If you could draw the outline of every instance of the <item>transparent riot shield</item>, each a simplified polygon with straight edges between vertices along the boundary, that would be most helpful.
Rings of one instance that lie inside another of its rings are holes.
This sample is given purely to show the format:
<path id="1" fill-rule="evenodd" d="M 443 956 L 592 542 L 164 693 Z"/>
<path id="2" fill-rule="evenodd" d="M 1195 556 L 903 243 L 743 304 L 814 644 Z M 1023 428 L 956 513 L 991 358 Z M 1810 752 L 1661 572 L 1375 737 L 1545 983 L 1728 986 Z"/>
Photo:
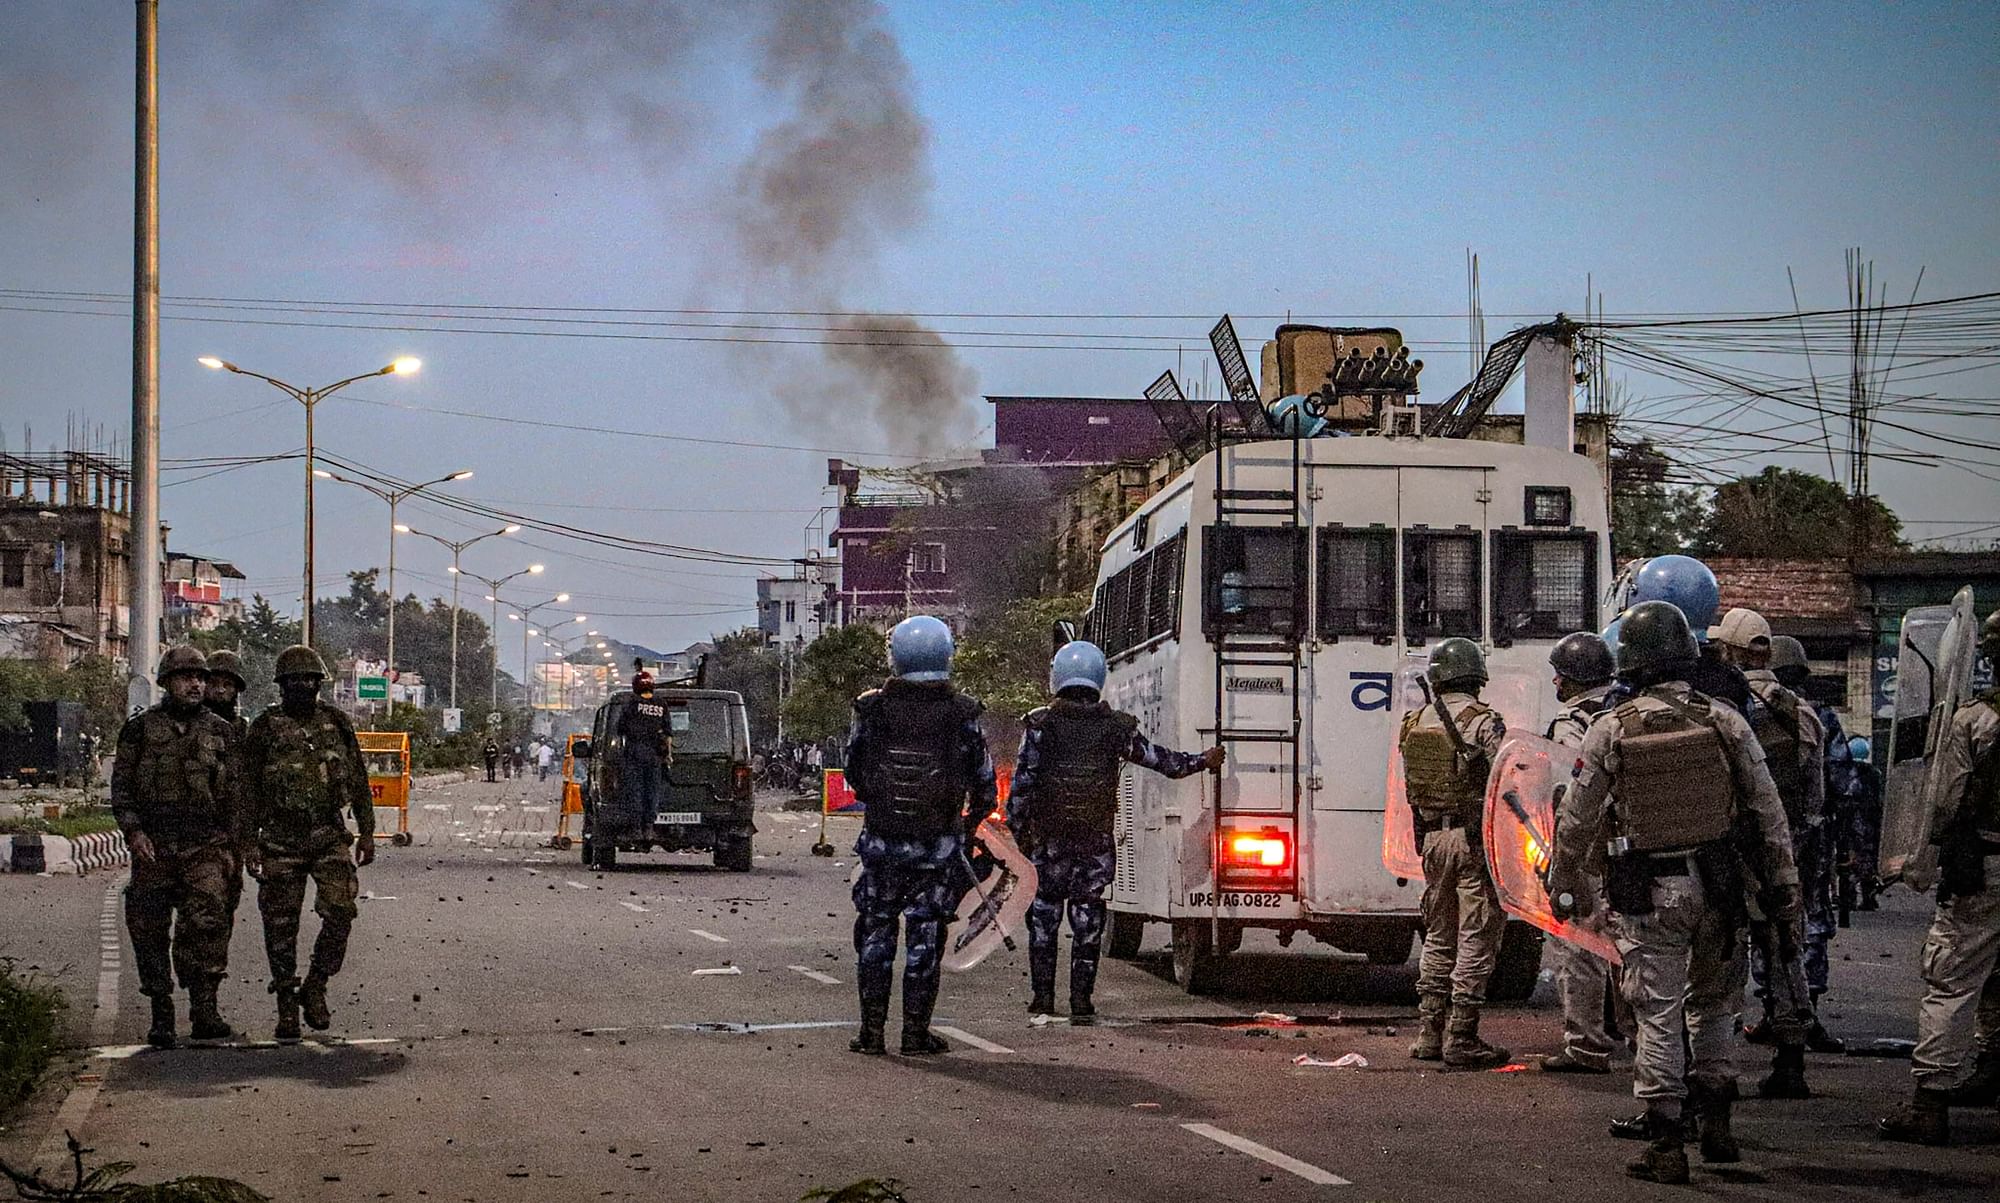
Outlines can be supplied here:
<path id="1" fill-rule="evenodd" d="M 1501 903 L 1506 912 L 1615 965 L 1621 960 L 1606 926 L 1607 914 L 1601 901 L 1593 900 L 1591 915 L 1567 921 L 1556 917 L 1543 878 L 1554 852 L 1555 815 L 1561 791 L 1571 784 L 1576 751 L 1536 735 L 1511 735 L 1496 758 L 1485 805 L 1483 846 Z"/>
<path id="2" fill-rule="evenodd" d="M 1950 605 L 1913 608 L 1905 614 L 1900 633 L 1892 706 L 1892 722 L 1884 784 L 1878 872 L 1884 881 L 1900 881 L 1907 866 L 1928 848 L 1935 805 L 1940 745 L 1956 709 L 1969 696 L 1979 634 L 1970 586 L 1958 592 Z"/>
<path id="3" fill-rule="evenodd" d="M 1037 889 L 1037 871 L 1003 824 L 989 817 L 977 828 L 976 839 L 987 855 L 970 856 L 961 868 L 970 884 L 960 902 L 942 963 L 945 969 L 958 973 L 972 969 L 1000 946 L 1014 947 L 1013 933 L 1023 929 L 1025 916 Z"/>

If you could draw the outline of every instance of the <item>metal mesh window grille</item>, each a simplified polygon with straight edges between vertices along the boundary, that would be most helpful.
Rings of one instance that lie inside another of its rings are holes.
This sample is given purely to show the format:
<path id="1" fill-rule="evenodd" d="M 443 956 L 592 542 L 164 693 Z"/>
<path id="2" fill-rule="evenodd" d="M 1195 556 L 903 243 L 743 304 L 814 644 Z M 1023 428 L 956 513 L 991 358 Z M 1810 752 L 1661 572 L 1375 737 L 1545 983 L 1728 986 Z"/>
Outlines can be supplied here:
<path id="1" fill-rule="evenodd" d="M 1387 634 L 1394 631 L 1394 533 L 1388 529 L 1347 529 L 1331 527 L 1319 531 L 1319 636 Z"/>
<path id="2" fill-rule="evenodd" d="M 1542 535 L 1512 532 L 1496 535 L 1494 553 L 1494 608 L 1496 637 L 1555 637 L 1596 626 L 1596 567 L 1593 540 L 1586 534 Z"/>
<path id="3" fill-rule="evenodd" d="M 1480 608 L 1482 574 L 1480 533 L 1468 530 L 1434 531 L 1411 529 L 1404 534 L 1404 632 L 1406 637 L 1460 636 L 1477 639 L 1483 636 Z"/>

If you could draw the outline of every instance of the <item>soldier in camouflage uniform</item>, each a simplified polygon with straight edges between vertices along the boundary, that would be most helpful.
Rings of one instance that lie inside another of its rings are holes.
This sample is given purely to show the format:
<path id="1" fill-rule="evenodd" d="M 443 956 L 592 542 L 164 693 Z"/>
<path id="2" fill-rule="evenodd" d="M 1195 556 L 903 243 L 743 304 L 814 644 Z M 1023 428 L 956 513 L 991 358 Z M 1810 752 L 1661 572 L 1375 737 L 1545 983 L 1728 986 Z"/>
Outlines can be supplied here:
<path id="1" fill-rule="evenodd" d="M 358 868 L 374 860 L 373 807 L 364 762 L 348 718 L 318 698 L 326 667 L 311 647 L 290 646 L 278 657 L 275 673 L 283 700 L 253 722 L 245 742 L 244 770 L 250 820 L 244 848 L 251 875 L 259 880 L 259 904 L 278 1015 L 277 1038 L 298 1039 L 300 1011 L 315 1030 L 325 1030 L 332 1024 L 325 986 L 342 965 L 353 920 L 357 916 Z M 322 920 L 304 982 L 297 977 L 297 941 L 307 878 L 315 885 L 314 908 Z M 356 829 L 350 833 L 341 811 L 351 811 Z"/>
<path id="2" fill-rule="evenodd" d="M 204 694 L 204 706 L 230 725 L 232 733 L 232 754 L 240 757 L 243 739 L 247 736 L 249 722 L 238 711 L 238 699 L 248 685 L 242 675 L 241 659 L 235 651 L 221 649 L 207 655 L 209 674 Z M 243 874 L 240 867 L 229 875 L 229 914 L 232 927 L 242 894 Z"/>
<path id="3" fill-rule="evenodd" d="M 1563 1019 L 1563 1049 L 1540 1060 L 1545 1072 L 1596 1074 L 1608 1073 L 1616 1043 L 1606 1025 L 1605 1002 L 1613 976 L 1612 965 L 1590 950 L 1564 940 L 1554 939 L 1546 946 L 1554 959 L 1554 978 Z M 1545 737 L 1569 749 L 1580 748 L 1594 718 L 1609 709 L 1615 671 L 1612 652 L 1602 637 L 1590 632 L 1576 632 L 1563 637 L 1551 651 L 1550 663 L 1556 674 L 1557 698 L 1564 706 L 1548 727 Z M 1602 892 L 1602 880 L 1591 877 L 1584 885 L 1595 895 Z"/>
<path id="4" fill-rule="evenodd" d="M 1072 641 L 1056 652 L 1050 669 L 1054 702 L 1027 715 L 1007 806 L 1006 823 L 1037 869 L 1037 891 L 1027 915 L 1032 998 L 1030 1012 L 1049 1015 L 1054 1009 L 1058 932 L 1066 908 L 1072 937 L 1070 1012 L 1073 1022 L 1088 1023 L 1094 1020 L 1093 993 L 1106 914 L 1103 894 L 1114 878 L 1116 855 L 1113 828 L 1121 763 L 1129 762 L 1175 780 L 1221 766 L 1225 757 L 1220 747 L 1195 755 L 1156 746 L 1137 730 L 1137 718 L 1111 708 L 1099 696 L 1107 675 L 1103 652 L 1088 641 Z"/>
<path id="5" fill-rule="evenodd" d="M 197 1039 L 224 1039 L 233 1033 L 217 1012 L 217 988 L 226 972 L 231 917 L 230 882 L 240 873 L 234 851 L 241 820 L 238 769 L 230 727 L 201 704 L 209 669 L 200 650 L 178 645 L 163 655 L 156 678 L 167 696 L 126 723 L 119 735 L 110 791 L 114 814 L 132 853 L 132 878 L 125 892 L 127 921 L 143 992 L 151 999 L 152 1020 L 147 1042 L 166 1049 L 175 1043 L 174 977 L 190 995 L 191 1034 Z"/>
<path id="6" fill-rule="evenodd" d="M 934 617 L 916 616 L 899 623 L 889 638 L 894 678 L 857 699 L 846 759 L 848 778 L 866 811 L 855 849 L 863 867 L 852 893 L 857 912 L 854 934 L 862 1021 L 851 1048 L 864 1054 L 882 1055 L 900 919 L 904 922 L 908 956 L 903 979 L 902 1053 L 925 1056 L 947 1051 L 948 1045 L 928 1028 L 938 991 L 946 928 L 962 891 L 966 833 L 995 808 L 995 773 L 978 720 L 981 704 L 950 686 L 952 642 L 948 627 Z"/>
<path id="7" fill-rule="evenodd" d="M 1827 1031 L 1818 1016 L 1818 1002 L 1830 987 L 1829 945 L 1838 932 L 1843 896 L 1855 887 L 1852 833 L 1857 825 L 1862 792 L 1860 769 L 1852 755 L 1849 738 L 1833 708 L 1807 698 L 1804 692 L 1812 672 L 1803 645 L 1791 636 L 1773 636 L 1770 667 L 1778 682 L 1810 708 L 1822 732 L 1824 817 L 1812 850 L 1816 854 L 1809 873 L 1806 859 L 1800 858 L 1805 907 L 1805 952 L 1803 965 L 1811 998 L 1813 1018 L 1807 1034 L 1807 1047 L 1819 1053 L 1843 1054 L 1845 1043 Z M 1798 832 L 1794 832 L 1796 853 L 1799 849 Z"/>

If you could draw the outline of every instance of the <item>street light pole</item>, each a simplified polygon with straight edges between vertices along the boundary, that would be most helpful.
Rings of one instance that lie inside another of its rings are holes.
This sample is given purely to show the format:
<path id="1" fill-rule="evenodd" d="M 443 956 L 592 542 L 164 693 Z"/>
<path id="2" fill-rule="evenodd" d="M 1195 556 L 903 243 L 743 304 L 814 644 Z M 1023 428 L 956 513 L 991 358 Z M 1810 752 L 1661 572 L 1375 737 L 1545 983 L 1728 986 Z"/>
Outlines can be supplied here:
<path id="1" fill-rule="evenodd" d="M 400 357 L 384 367 L 316 388 L 302 388 L 261 373 L 249 370 L 213 356 L 202 356 L 197 361 L 204 366 L 260 379 L 283 391 L 304 406 L 306 415 L 304 518 L 304 576 L 302 596 L 302 643 L 310 646 L 313 641 L 313 606 L 315 563 L 315 529 L 314 506 L 315 457 L 314 418 L 316 405 L 328 396 L 355 382 L 385 375 L 408 375 L 420 370 L 421 360 L 411 357 Z"/>
<path id="2" fill-rule="evenodd" d="M 499 590 L 505 584 L 523 575 L 538 574 L 544 571 L 545 565 L 534 564 L 522 570 L 496 578 L 487 578 L 475 573 L 465 574 L 487 586 L 490 591 L 485 598 L 492 603 L 489 646 L 491 650 L 490 695 L 489 708 L 497 710 L 497 679 L 499 668 L 497 644 L 497 626 L 500 601 Z"/>
<path id="3" fill-rule="evenodd" d="M 393 683 L 396 673 L 395 640 L 396 629 L 396 535 L 398 528 L 396 517 L 399 502 L 436 485 L 470 479 L 474 473 L 470 470 L 462 470 L 424 483 L 397 488 L 385 487 L 349 478 L 327 470 L 315 469 L 315 476 L 359 487 L 386 502 L 389 508 L 390 526 L 387 568 L 387 593 L 388 599 L 386 660 L 388 673 Z M 392 683 L 389 704 L 392 711 L 394 702 Z"/>
<path id="4" fill-rule="evenodd" d="M 564 591 L 549 599 L 532 605 L 519 607 L 520 613 L 509 613 L 509 619 L 523 622 L 522 681 L 529 706 L 533 708 L 533 687 L 529 675 L 530 638 L 538 633 L 532 626 L 534 612 L 568 602 L 571 595 Z"/>
<path id="5" fill-rule="evenodd" d="M 451 676 L 449 692 L 449 707 L 457 710 L 459 619 L 459 578 L 462 574 L 459 562 L 463 551 L 484 539 L 517 533 L 521 528 L 520 524 L 510 524 L 498 530 L 486 532 L 468 539 L 455 541 L 404 526 L 398 526 L 396 530 L 428 538 L 452 551 L 453 561 L 449 569 L 453 579 L 451 643 Z"/>
<path id="6" fill-rule="evenodd" d="M 159 652 L 163 597 L 159 478 L 159 309 L 160 305 L 158 183 L 158 0 L 139 0 L 136 10 L 134 230 L 132 349 L 130 545 L 128 549 L 127 701 L 133 709 L 150 705 L 154 697 L 153 675 Z"/>

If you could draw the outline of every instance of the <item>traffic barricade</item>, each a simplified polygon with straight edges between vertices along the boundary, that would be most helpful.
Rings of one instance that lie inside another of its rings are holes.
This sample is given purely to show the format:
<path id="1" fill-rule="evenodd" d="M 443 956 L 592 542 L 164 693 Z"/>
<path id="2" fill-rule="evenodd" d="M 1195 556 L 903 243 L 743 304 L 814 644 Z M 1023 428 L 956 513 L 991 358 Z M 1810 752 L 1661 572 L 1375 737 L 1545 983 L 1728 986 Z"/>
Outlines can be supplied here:
<path id="1" fill-rule="evenodd" d="M 367 771 L 372 802 L 377 809 L 395 809 L 398 813 L 396 831 L 391 835 L 390 842 L 401 847 L 412 844 L 408 812 L 411 787 L 410 739 L 408 732 L 387 732 L 365 731 L 356 735 Z"/>
<path id="2" fill-rule="evenodd" d="M 557 829 L 547 845 L 559 849 L 569 849 L 574 842 L 570 832 L 571 815 L 581 815 L 583 810 L 582 797 L 583 775 L 587 770 L 584 762 L 575 757 L 574 750 L 579 741 L 588 742 L 589 734 L 572 732 L 566 739 L 562 765 L 562 793 Z"/>

